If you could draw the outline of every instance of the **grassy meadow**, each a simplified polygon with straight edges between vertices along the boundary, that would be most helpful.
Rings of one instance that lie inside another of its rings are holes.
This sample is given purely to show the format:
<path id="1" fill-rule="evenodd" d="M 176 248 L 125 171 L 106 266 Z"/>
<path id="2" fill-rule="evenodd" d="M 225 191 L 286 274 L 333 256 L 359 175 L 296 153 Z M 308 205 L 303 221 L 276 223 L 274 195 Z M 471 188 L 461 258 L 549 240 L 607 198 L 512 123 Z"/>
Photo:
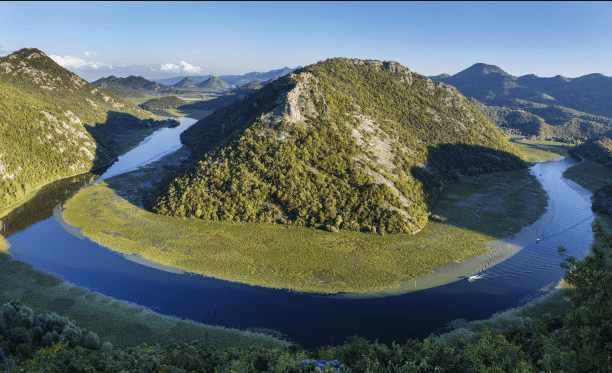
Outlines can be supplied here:
<path id="1" fill-rule="evenodd" d="M 275 224 L 203 221 L 199 219 L 180 219 L 157 215 L 141 209 L 121 197 L 107 183 L 99 183 L 80 191 L 64 205 L 63 217 L 66 222 L 81 229 L 81 233 L 104 246 L 126 254 L 136 254 L 148 260 L 184 270 L 226 280 L 268 287 L 290 289 L 295 291 L 329 293 L 369 293 L 395 289 L 431 272 L 431 268 L 460 261 L 489 251 L 488 242 L 514 232 L 538 219 L 546 205 L 546 198 L 535 179 L 525 170 L 520 170 L 462 179 L 459 184 L 446 192 L 447 197 L 433 210 L 444 222 L 431 220 L 422 231 L 415 235 L 380 235 L 343 231 L 333 233 L 314 229 Z"/>

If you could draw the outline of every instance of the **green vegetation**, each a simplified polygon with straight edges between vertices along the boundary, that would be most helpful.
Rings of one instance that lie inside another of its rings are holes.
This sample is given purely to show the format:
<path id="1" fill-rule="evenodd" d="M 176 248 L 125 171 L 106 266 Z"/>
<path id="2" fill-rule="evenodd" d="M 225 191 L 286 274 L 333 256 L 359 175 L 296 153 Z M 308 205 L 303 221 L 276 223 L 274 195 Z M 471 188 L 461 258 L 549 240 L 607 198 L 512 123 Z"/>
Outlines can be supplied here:
<path id="1" fill-rule="evenodd" d="M 132 130 L 148 129 L 162 124 L 153 120 L 154 116 L 119 98 L 95 87 L 61 67 L 37 49 L 23 49 L 5 57 L 0 57 L 0 208 L 5 208 L 25 198 L 36 188 L 55 180 L 101 168 L 111 163 L 123 149 L 113 140 L 117 137 Z"/>
<path id="2" fill-rule="evenodd" d="M 428 205 L 436 201 L 441 188 L 462 174 L 470 175 L 525 167 L 516 150 L 466 99 L 451 88 L 415 74 L 395 63 L 338 59 L 331 59 L 300 70 L 298 74 L 284 77 L 266 85 L 238 103 L 219 109 L 184 132 L 180 139 L 193 150 L 193 168 L 164 187 L 153 209 L 158 213 L 178 217 L 195 217 L 207 220 L 227 220 L 249 222 L 279 222 L 297 226 L 378 233 L 415 233 L 424 227 L 428 219 Z"/>
<path id="3" fill-rule="evenodd" d="M 567 155 L 568 149 L 570 148 L 567 144 L 555 141 L 545 140 L 528 139 L 522 136 L 518 136 L 510 136 L 510 139 L 521 153 L 526 160 L 530 162 L 538 163 L 560 158 Z"/>
<path id="4" fill-rule="evenodd" d="M 566 170 L 563 175 L 564 177 L 572 180 L 587 189 L 594 191 L 612 182 L 612 173 L 609 167 L 588 159 L 583 159 L 580 163 Z"/>
<path id="5" fill-rule="evenodd" d="M 427 273 L 427 269 L 456 260 L 460 260 L 486 251 L 486 244 L 492 237 L 463 229 L 433 222 L 416 236 L 388 235 L 384 236 L 345 231 L 334 233 L 276 224 L 263 224 L 239 222 L 216 222 L 197 219 L 178 219 L 154 214 L 137 208 L 119 197 L 102 183 L 81 191 L 65 204 L 63 216 L 67 223 L 80 228 L 82 233 L 99 243 L 120 252 L 139 255 L 148 260 L 189 271 L 227 280 L 265 286 L 303 291 L 333 293 L 338 292 L 366 292 L 396 287 L 399 281 L 409 281 L 418 276 Z"/>
<path id="6" fill-rule="evenodd" d="M 399 288 L 400 282 L 409 282 L 427 273 L 430 268 L 464 259 L 487 251 L 487 243 L 494 239 L 515 232 L 537 220 L 546 206 L 546 198 L 533 177 L 525 169 L 462 178 L 459 185 L 450 188 L 434 211 L 439 219 L 442 215 L 447 224 L 432 221 L 417 235 L 375 235 L 346 231 L 335 233 L 276 224 L 203 221 L 199 219 L 179 219 L 156 215 L 140 209 L 118 196 L 104 184 L 97 184 L 81 191 L 64 205 L 63 217 L 68 223 L 80 228 L 82 233 L 105 246 L 122 253 L 137 254 L 148 260 L 217 278 L 263 286 L 315 292 L 374 292 Z M 124 175 L 106 180 L 120 194 L 134 190 L 135 176 Z M 462 201 L 475 196 L 479 199 L 468 204 Z M 142 180 L 150 179 L 149 174 L 141 175 Z M 455 275 L 446 282 L 457 280 Z"/>
<path id="7" fill-rule="evenodd" d="M 611 123 L 612 113 L 609 103 L 612 98 L 612 85 L 610 79 L 600 74 L 593 74 L 577 78 L 567 78 L 560 76 L 549 78 L 541 78 L 534 75 L 527 75 L 519 77 L 512 76 L 496 66 L 479 63 L 452 76 L 442 75 L 431 78 L 453 85 L 472 101 L 484 114 L 493 123 L 509 134 L 519 134 L 530 138 L 556 140 L 571 144 L 583 142 L 605 134 L 612 129 Z"/>

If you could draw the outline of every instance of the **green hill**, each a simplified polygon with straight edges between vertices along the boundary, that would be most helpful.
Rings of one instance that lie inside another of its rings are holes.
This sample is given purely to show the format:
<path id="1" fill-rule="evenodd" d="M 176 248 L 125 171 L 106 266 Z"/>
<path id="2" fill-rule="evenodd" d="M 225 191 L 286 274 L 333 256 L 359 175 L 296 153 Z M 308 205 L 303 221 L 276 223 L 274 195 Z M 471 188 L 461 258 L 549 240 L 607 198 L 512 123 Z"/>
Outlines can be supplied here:
<path id="1" fill-rule="evenodd" d="M 366 61 L 337 58 L 320 62 L 273 81 L 240 101 L 218 110 L 183 133 L 181 140 L 192 150 L 193 164 L 189 170 L 164 186 L 153 209 L 158 213 L 207 219 L 289 223 L 302 226 L 386 233 L 416 233 L 427 223 L 428 205 L 433 203 L 441 190 L 459 174 L 472 174 L 525 167 L 514 148 L 489 121 L 454 88 L 419 75 L 394 62 Z"/>
<path id="2" fill-rule="evenodd" d="M 133 75 L 126 78 L 111 76 L 99 79 L 92 83 L 96 87 L 104 89 L 122 98 L 141 98 L 148 94 L 158 94 L 162 93 L 166 94 L 171 93 L 177 93 L 178 91 L 171 87 L 167 87 L 160 83 L 151 81 L 139 76 L 133 76 Z"/>
<path id="3" fill-rule="evenodd" d="M 107 165 L 116 158 L 119 148 L 114 138 L 128 130 L 150 127 L 162 123 L 153 121 L 153 115 L 105 91 L 95 87 L 76 75 L 63 68 L 37 49 L 23 49 L 0 59 L 0 209 L 24 198 L 30 191 L 41 185 L 61 178 L 86 172 Z"/>
<path id="4" fill-rule="evenodd" d="M 224 91 L 232 88 L 233 86 L 220 79 L 214 76 L 198 84 L 197 85 L 198 88 L 204 89 L 210 91 Z"/>

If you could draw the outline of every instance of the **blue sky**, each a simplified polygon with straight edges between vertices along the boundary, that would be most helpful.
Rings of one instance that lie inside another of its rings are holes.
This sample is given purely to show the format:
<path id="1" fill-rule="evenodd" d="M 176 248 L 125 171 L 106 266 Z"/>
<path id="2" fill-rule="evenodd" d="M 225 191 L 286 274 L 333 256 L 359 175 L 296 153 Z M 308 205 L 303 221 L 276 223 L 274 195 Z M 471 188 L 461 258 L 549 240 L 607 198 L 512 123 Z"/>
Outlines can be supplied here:
<path id="1" fill-rule="evenodd" d="M 25 47 L 38 48 L 67 68 L 90 81 L 113 74 L 117 76 L 140 75 L 150 79 L 186 75 L 213 75 L 236 74 L 308 65 L 331 57 L 344 57 L 396 61 L 422 75 L 453 74 L 479 62 L 496 65 L 513 75 L 519 76 L 532 73 L 541 76 L 563 75 L 571 78 L 595 72 L 612 77 L 612 2 L 218 2 L 0 2 L 0 56 Z"/>

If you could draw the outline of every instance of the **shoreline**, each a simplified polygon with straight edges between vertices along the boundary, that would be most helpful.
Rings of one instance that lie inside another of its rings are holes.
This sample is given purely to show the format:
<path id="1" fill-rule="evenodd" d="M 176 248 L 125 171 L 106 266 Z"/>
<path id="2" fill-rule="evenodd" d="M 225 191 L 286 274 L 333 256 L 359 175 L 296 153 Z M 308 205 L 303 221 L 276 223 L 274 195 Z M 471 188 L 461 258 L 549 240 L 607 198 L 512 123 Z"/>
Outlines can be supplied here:
<path id="1" fill-rule="evenodd" d="M 383 290 L 371 293 L 348 293 L 336 294 L 337 297 L 353 299 L 379 298 L 399 295 L 440 286 L 465 279 L 470 276 L 477 274 L 510 258 L 522 250 L 530 243 L 537 239 L 538 232 L 542 232 L 550 223 L 554 215 L 553 209 L 547 208 L 546 212 L 533 224 L 522 228 L 519 232 L 487 243 L 490 250 L 483 254 L 468 258 L 461 262 L 450 263 L 431 269 L 432 273 L 420 276 L 409 282 L 400 282 L 398 287 Z"/>

